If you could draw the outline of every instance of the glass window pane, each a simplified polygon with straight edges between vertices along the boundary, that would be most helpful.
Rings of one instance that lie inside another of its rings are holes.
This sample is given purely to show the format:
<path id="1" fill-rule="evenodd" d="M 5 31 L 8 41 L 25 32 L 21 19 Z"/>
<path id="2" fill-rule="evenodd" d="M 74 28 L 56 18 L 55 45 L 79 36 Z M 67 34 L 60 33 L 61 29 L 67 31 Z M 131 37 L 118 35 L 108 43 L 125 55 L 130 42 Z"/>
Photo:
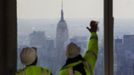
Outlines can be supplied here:
<path id="1" fill-rule="evenodd" d="M 81 53 L 82 55 L 86 49 L 87 51 L 87 44 L 90 37 L 89 31 L 85 28 L 90 25 L 89 24 L 91 20 L 97 20 L 99 23 L 99 30 L 98 34 L 99 38 L 99 51 L 98 58 L 94 72 L 95 72 L 95 75 L 104 75 L 103 71 L 104 67 L 103 60 L 103 49 L 104 51 L 103 44 L 103 0 L 63 0 L 63 3 L 62 0 L 17 0 L 17 12 L 18 18 L 17 16 L 18 24 L 18 61 L 17 67 L 18 69 L 26 67 L 21 63 L 19 55 L 23 47 L 35 47 L 37 48 L 38 56 L 38 65 L 43 66 L 41 67 L 46 67 L 52 71 L 53 75 L 58 75 L 58 74 L 60 67 L 64 65 L 66 61 L 66 53 L 65 55 L 66 46 L 70 41 L 74 42 L 79 46 L 81 47 Z"/>
<path id="2" fill-rule="evenodd" d="M 133 47 L 134 37 L 134 12 L 133 7 L 134 9 L 134 0 L 113 0 L 114 2 L 114 12 L 113 10 L 115 22 L 114 25 L 114 35 L 115 41 L 114 39 L 115 44 L 114 53 L 114 75 L 134 75 L 134 60 L 133 62 L 134 58 L 134 45 Z"/>

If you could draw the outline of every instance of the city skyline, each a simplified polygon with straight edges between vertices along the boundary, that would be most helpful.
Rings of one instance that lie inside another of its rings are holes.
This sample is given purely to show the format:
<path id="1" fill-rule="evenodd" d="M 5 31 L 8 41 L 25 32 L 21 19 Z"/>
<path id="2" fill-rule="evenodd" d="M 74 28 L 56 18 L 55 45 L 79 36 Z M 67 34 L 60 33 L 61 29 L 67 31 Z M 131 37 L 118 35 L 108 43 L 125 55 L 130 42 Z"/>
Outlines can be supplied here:
<path id="1" fill-rule="evenodd" d="M 99 30 L 98 34 L 99 40 L 99 56 L 96 64 L 95 73 L 94 75 L 105 75 L 103 74 L 104 66 L 103 62 L 104 56 L 104 47 L 103 49 L 104 41 L 103 33 L 104 35 L 103 28 L 103 0 L 64 0 L 64 8 L 63 6 L 65 13 L 65 21 L 64 19 L 63 12 L 61 9 L 61 4 L 61 0 L 17 0 L 18 18 L 18 38 L 17 36 L 18 42 L 18 50 L 17 68 L 21 68 L 25 66 L 23 65 L 22 65 L 20 60 L 19 55 L 22 49 L 23 48 L 27 46 L 33 46 L 38 48 L 38 54 L 39 58 L 38 61 L 38 65 L 48 67 L 53 73 L 55 75 L 57 74 L 59 68 L 65 61 L 60 59 L 65 59 L 65 50 L 61 49 L 64 45 L 63 45 L 67 39 L 71 40 L 71 41 L 76 43 L 82 50 L 82 54 L 87 48 L 87 41 L 90 36 L 90 34 L 86 29 L 87 25 L 88 26 L 91 19 L 99 19 Z M 130 8 L 134 6 L 134 1 L 132 0 L 118 0 L 114 1 L 114 13 L 113 13 L 115 18 L 114 37 L 114 44 L 115 42 L 114 51 L 114 74 L 117 75 L 124 75 L 128 74 L 129 75 L 133 75 L 134 63 L 133 61 L 134 57 L 133 53 L 134 53 L 133 41 L 131 40 L 134 40 L 134 33 L 133 27 L 134 21 L 126 18 L 134 18 L 133 14 L 131 15 L 134 11 Z M 56 49 L 56 45 L 54 44 L 56 44 L 60 45 L 58 49 Z M 69 18 L 76 18 L 80 20 L 73 20 Z M 125 20 L 116 19 L 119 18 L 125 18 Z M 61 15 L 61 18 L 59 22 L 59 16 L 60 16 Z M 45 18 L 45 20 L 41 20 L 41 18 Z M 66 33 L 67 34 L 67 38 L 65 38 Z M 57 34 L 58 35 L 58 39 L 56 39 Z M 58 31 L 56 33 L 56 30 L 60 30 Z M 23 34 L 28 34 L 26 35 L 21 35 Z M 51 19 L 55 19 L 56 20 L 51 20 Z M 126 63 L 126 61 L 130 61 Z M 87 19 L 82 19 L 85 18 Z"/>
<path id="2" fill-rule="evenodd" d="M 115 55 L 114 61 L 115 59 L 114 66 L 115 64 L 114 69 L 115 67 L 114 71 L 115 75 L 125 75 L 127 74 L 132 75 L 134 74 L 133 71 L 133 67 L 134 69 L 133 64 L 134 66 L 133 57 L 134 57 L 133 52 L 134 47 L 131 45 L 134 43 L 130 41 L 134 40 L 134 35 L 124 35 L 123 39 L 114 39 L 115 43 L 115 47 L 114 48 L 115 53 L 114 57 Z M 54 67 L 53 62 L 55 63 L 54 61 L 58 59 L 53 60 L 55 59 L 52 58 L 54 58 L 57 52 L 52 44 L 54 44 L 54 40 L 50 40 L 49 38 L 44 39 L 49 41 L 45 41 L 47 42 L 47 47 L 42 48 L 38 48 L 39 59 L 38 65 L 50 67 L 48 68 L 53 69 L 52 73 L 53 71 L 55 74 L 54 70 L 55 72 L 54 68 L 56 65 Z M 103 41 L 102 39 L 100 44 L 99 42 L 100 47 L 99 45 L 99 56 L 97 64 L 95 71 L 96 72 L 95 75 L 103 75 L 103 73 L 102 68 L 104 67 L 103 64 L 103 46 L 101 46 L 103 42 Z M 79 46 L 83 49 L 81 50 L 86 50 L 87 40 L 85 40 L 85 37 L 81 38 L 82 37 L 76 37 L 69 39 L 76 42 L 75 43 L 79 44 Z M 43 40 L 43 38 L 40 38 L 40 40 L 38 40 L 39 36 L 37 36 L 36 34 L 32 35 L 38 39 L 34 39 L 32 40 L 31 38 L 31 41 L 35 40 L 35 41 L 39 41 L 42 42 L 41 39 Z M 17 48 L 19 48 L 19 52 L 18 53 L 20 52 L 21 48 L 25 47 L 26 46 L 21 43 L 18 43 L 21 45 Z M 36 32 L 40 34 L 38 35 L 44 36 L 41 31 L 36 31 Z M 19 40 L 23 40 L 23 42 L 25 42 L 30 41 L 30 40 L 25 41 L 25 40 L 19 38 Z M 22 62 L 19 62 L 18 66 L 20 67 L 24 67 L 20 64 Z M 125 59 L 126 60 L 130 62 L 126 62 L 130 64 L 128 65 L 126 65 L 126 63 Z M 38 45 L 43 45 L 39 43 L 38 42 L 37 46 L 38 47 Z M 125 72 L 123 73 L 119 72 L 121 71 Z M 34 30 L 33 33 L 35 33 L 35 32 Z M 45 36 L 47 36 L 46 34 Z M 124 53 L 126 54 L 123 54 Z M 50 55 L 52 56 L 49 56 Z M 44 62 L 46 63 L 43 63 Z"/>

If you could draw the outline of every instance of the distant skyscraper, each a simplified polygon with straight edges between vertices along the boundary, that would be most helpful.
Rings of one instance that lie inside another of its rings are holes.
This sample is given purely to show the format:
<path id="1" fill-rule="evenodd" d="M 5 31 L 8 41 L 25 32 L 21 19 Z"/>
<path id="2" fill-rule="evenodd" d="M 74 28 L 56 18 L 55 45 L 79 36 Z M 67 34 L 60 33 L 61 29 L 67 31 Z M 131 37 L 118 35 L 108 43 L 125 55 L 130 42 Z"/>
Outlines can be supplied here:
<path id="1" fill-rule="evenodd" d="M 123 67 L 125 67 L 125 52 L 123 48 L 123 39 L 118 39 L 120 38 L 116 39 L 115 38 L 115 42 L 114 46 L 115 44 L 114 49 L 114 75 L 123 75 L 124 71 L 125 71 Z"/>
<path id="2" fill-rule="evenodd" d="M 134 52 L 134 35 L 124 35 L 123 39 L 124 37 L 124 42 L 125 50 Z"/>
<path id="3" fill-rule="evenodd" d="M 56 54 L 57 63 L 61 65 L 56 65 L 59 66 L 58 68 L 64 63 L 62 62 L 66 62 L 64 61 L 65 57 L 64 45 L 66 41 L 67 41 L 69 37 L 67 25 L 66 21 L 64 19 L 63 4 L 63 0 L 62 2 L 61 9 L 61 16 L 60 20 L 57 25 L 56 38 L 56 48 L 57 54 L 56 52 L 57 56 Z"/>
<path id="4" fill-rule="evenodd" d="M 40 48 L 44 48 L 45 47 L 45 43 L 46 37 L 44 32 L 42 31 L 33 31 L 29 36 L 29 45 L 35 47 Z"/>
<path id="5" fill-rule="evenodd" d="M 127 65 L 126 64 L 125 70 L 127 70 L 126 74 L 130 75 L 134 75 L 133 72 L 133 68 L 134 60 L 133 62 L 134 58 L 134 54 L 133 56 L 134 52 L 134 35 L 124 35 L 123 39 L 125 40 L 123 41 L 124 43 L 125 56 Z"/>
<path id="6" fill-rule="evenodd" d="M 46 50 L 48 51 L 52 51 L 54 48 L 54 40 L 48 38 L 46 41 Z"/>
<path id="7" fill-rule="evenodd" d="M 57 25 L 56 38 L 56 48 L 61 50 L 62 49 L 64 44 L 68 39 L 69 37 L 67 25 L 66 21 L 64 19 L 63 4 L 62 3 L 61 16 L 61 18 Z"/>

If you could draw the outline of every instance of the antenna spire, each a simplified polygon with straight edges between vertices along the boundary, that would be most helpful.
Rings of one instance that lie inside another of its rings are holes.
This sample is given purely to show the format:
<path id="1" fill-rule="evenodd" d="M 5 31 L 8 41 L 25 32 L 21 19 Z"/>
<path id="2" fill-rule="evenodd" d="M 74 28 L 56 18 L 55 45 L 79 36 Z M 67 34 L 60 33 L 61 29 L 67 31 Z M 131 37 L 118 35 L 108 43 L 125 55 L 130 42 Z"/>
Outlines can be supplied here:
<path id="1" fill-rule="evenodd" d="M 62 10 L 63 8 L 63 0 L 62 0 L 61 7 Z"/>
<path id="2" fill-rule="evenodd" d="M 62 0 L 61 7 L 61 20 L 63 21 L 64 20 L 64 16 L 63 7 L 63 0 Z"/>

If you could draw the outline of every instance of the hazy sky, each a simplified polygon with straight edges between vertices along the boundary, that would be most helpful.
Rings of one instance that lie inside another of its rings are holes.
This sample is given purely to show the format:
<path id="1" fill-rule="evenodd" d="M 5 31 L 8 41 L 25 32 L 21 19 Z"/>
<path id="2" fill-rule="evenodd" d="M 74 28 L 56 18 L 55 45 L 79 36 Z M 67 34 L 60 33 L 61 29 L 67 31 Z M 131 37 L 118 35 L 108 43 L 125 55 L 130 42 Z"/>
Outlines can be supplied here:
<path id="1" fill-rule="evenodd" d="M 114 10 L 113 8 L 114 13 L 113 11 L 115 17 L 124 18 L 133 18 L 134 20 L 134 0 L 112 0 L 114 1 L 113 4 Z"/>
<path id="2" fill-rule="evenodd" d="M 28 19 L 32 19 L 49 18 L 59 18 L 60 14 L 61 4 L 61 0 L 17 0 L 18 17 L 19 18 Z M 65 18 L 98 18 L 103 17 L 103 0 L 64 0 L 64 8 Z M 134 0 L 114 0 L 114 15 L 115 17 L 124 18 L 134 18 Z"/>
<path id="3" fill-rule="evenodd" d="M 18 17 L 21 18 L 59 18 L 60 14 L 61 6 L 61 0 L 18 0 Z M 65 17 L 68 18 L 87 18 L 92 17 L 96 18 L 104 16 L 103 15 L 103 1 L 101 0 L 64 0 L 64 9 Z"/>

